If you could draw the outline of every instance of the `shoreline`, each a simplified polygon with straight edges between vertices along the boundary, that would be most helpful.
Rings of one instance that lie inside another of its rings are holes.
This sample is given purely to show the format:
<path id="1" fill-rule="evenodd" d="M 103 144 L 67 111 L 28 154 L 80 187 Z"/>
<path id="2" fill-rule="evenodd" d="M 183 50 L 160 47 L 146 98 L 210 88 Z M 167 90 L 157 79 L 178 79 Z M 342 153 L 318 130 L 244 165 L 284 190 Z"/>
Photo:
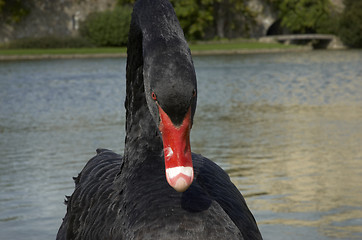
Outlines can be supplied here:
<path id="1" fill-rule="evenodd" d="M 17 54 L 11 55 L 0 55 L 0 61 L 11 61 L 30 60 L 63 59 L 75 59 L 98 58 L 116 58 L 127 57 L 127 53 L 98 53 L 92 54 L 86 53 L 84 54 L 33 54 L 15 55 Z M 224 50 L 199 50 L 191 51 L 193 56 L 199 56 L 222 55 L 228 55 L 249 54 L 274 53 L 293 52 L 297 52 L 310 51 L 314 49 L 307 47 L 299 47 L 297 48 L 290 48 L 286 49 L 280 48 L 281 49 L 276 48 L 270 49 L 246 49 Z"/>

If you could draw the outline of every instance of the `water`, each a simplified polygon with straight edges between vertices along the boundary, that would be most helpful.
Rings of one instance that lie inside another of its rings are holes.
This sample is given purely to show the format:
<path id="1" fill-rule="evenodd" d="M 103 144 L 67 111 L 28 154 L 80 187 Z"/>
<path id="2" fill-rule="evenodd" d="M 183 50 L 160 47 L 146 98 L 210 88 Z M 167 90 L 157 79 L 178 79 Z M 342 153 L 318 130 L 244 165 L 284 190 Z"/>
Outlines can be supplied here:
<path id="1" fill-rule="evenodd" d="M 193 151 L 204 155 L 215 161 L 229 173 L 232 180 L 244 195 L 248 204 L 255 216 L 265 239 L 362 239 L 362 74 L 362 51 L 310 51 L 301 53 L 259 54 L 223 56 L 194 57 L 198 80 L 198 106 L 191 138 Z M 125 59 L 104 59 L 0 62 L 0 239 L 54 239 L 66 209 L 63 203 L 64 196 L 72 193 L 74 185 L 71 177 L 76 176 L 98 147 L 108 148 L 121 153 L 123 149 L 124 137 Z"/>

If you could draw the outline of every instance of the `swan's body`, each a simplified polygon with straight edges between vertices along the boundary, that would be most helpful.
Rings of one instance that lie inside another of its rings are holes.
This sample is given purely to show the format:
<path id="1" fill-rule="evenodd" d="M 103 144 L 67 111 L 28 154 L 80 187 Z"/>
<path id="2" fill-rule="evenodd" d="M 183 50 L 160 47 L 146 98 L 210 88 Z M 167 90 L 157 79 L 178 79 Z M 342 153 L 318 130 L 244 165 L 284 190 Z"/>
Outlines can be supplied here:
<path id="1" fill-rule="evenodd" d="M 189 136 L 196 105 L 196 78 L 190 52 L 171 4 L 165 0 L 140 0 L 135 5 L 129 37 L 127 67 L 126 128 L 125 152 L 123 157 L 108 150 L 97 150 L 97 155 L 90 160 L 76 179 L 75 191 L 67 201 L 67 213 L 57 235 L 57 239 L 204 239 L 262 239 L 257 225 L 242 196 L 224 171 L 210 160 L 200 155 L 194 154 L 190 151 Z"/>

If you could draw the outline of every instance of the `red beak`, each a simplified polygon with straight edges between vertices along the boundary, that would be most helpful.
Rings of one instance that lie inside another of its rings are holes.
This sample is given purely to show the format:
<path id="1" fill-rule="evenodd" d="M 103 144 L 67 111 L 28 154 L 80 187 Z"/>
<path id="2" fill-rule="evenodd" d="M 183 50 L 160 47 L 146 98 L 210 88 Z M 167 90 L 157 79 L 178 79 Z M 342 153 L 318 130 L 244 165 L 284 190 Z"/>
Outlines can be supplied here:
<path id="1" fill-rule="evenodd" d="M 191 119 L 191 109 L 190 107 L 181 125 L 179 126 L 175 126 L 167 114 L 163 110 L 160 106 L 158 106 L 159 110 L 160 118 L 160 122 L 159 129 L 162 135 L 164 149 L 165 163 L 166 174 L 166 178 L 170 186 L 174 188 L 177 192 L 185 192 L 192 183 L 194 175 L 191 153 L 190 141 Z"/>

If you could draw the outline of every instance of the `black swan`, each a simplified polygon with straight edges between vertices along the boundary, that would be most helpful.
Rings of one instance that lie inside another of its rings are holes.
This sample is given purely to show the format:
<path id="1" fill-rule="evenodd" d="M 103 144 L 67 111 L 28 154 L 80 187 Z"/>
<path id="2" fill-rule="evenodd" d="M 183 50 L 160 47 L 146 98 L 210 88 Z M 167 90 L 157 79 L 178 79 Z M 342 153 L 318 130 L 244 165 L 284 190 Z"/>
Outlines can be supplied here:
<path id="1" fill-rule="evenodd" d="M 126 137 L 123 157 L 109 150 L 97 149 L 97 155 L 90 160 L 75 180 L 75 189 L 73 194 L 66 199 L 67 211 L 57 235 L 57 239 L 127 239 L 262 239 L 254 218 L 243 197 L 224 171 L 209 159 L 191 152 L 189 137 L 195 111 L 197 94 L 196 77 L 190 51 L 172 6 L 167 0 L 139 0 L 135 4 L 132 16 L 128 45 L 126 102 Z"/>

